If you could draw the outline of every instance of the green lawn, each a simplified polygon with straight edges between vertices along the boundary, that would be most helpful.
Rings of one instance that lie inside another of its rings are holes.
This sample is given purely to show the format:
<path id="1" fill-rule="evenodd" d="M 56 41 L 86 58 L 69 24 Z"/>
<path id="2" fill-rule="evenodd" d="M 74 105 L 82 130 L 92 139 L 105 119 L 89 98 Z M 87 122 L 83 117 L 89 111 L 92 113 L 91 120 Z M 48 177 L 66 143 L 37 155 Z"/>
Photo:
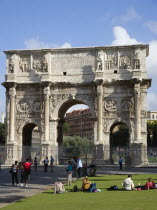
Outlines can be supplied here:
<path id="1" fill-rule="evenodd" d="M 106 175 L 102 176 L 98 176 L 89 179 L 93 182 L 96 182 L 98 188 L 103 191 L 99 193 L 73 192 L 68 191 L 73 187 L 67 187 L 66 188 L 68 192 L 61 194 L 52 194 L 52 190 L 46 191 L 32 197 L 18 201 L 3 208 L 5 210 L 51 210 L 49 209 L 58 210 L 100 210 L 108 210 L 106 209 L 115 210 L 124 209 L 131 210 L 141 210 L 145 209 L 146 210 L 157 209 L 157 190 L 132 191 L 126 191 L 122 190 L 116 191 L 108 191 L 105 189 L 113 185 L 117 185 L 120 189 L 122 183 L 126 176 L 122 175 Z M 135 185 L 138 185 L 138 183 L 145 184 L 148 177 L 152 177 L 156 183 L 157 181 L 157 175 L 133 175 L 133 180 Z M 73 182 L 73 186 L 77 184 L 80 188 L 82 180 L 81 179 L 74 183 Z"/>

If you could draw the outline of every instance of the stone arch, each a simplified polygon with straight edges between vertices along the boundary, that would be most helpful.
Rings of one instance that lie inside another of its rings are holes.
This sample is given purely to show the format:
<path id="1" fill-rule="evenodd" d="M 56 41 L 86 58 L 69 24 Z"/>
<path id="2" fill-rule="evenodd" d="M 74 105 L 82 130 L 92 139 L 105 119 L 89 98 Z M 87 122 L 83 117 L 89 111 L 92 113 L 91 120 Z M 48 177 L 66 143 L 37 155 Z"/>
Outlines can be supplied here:
<path id="1" fill-rule="evenodd" d="M 57 104 L 54 108 L 52 113 L 51 111 L 51 114 L 50 118 L 54 119 L 52 118 L 56 119 L 58 118 L 60 114 L 60 110 L 62 110 L 62 111 L 65 115 L 66 112 L 71 106 L 79 104 L 84 104 L 88 106 L 91 111 L 93 117 L 95 118 L 96 116 L 95 108 L 92 106 L 93 105 L 86 100 L 84 99 L 76 100 L 78 99 L 65 99 L 61 101 L 57 103 Z"/>
<path id="2" fill-rule="evenodd" d="M 18 131 L 20 135 L 21 134 L 22 134 L 23 129 L 25 125 L 32 123 L 32 124 L 36 124 L 36 126 L 38 126 L 40 132 L 42 132 L 42 128 L 39 122 L 35 121 L 37 120 L 29 119 L 31 120 L 27 120 L 23 122 L 20 126 Z"/>

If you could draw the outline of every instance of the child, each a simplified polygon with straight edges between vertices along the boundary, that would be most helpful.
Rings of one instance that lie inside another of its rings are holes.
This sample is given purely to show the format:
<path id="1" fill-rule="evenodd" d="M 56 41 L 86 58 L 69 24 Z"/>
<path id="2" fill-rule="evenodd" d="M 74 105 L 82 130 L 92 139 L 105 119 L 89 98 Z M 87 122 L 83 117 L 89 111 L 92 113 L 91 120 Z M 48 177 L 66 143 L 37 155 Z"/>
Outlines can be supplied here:
<path id="1" fill-rule="evenodd" d="M 72 181 L 72 166 L 70 161 L 68 161 L 67 173 L 68 175 L 68 183 L 67 184 L 68 186 L 71 185 Z"/>

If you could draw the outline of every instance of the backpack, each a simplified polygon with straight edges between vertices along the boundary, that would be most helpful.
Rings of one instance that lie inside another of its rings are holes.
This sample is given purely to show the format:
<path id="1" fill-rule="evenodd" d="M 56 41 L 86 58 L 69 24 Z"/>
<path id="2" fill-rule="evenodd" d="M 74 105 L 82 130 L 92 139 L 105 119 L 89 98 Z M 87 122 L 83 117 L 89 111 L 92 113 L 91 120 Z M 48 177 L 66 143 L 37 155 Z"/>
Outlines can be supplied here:
<path id="1" fill-rule="evenodd" d="M 110 187 L 106 190 L 118 190 L 119 189 L 118 186 L 115 185 Z"/>
<path id="2" fill-rule="evenodd" d="M 79 190 L 76 184 L 73 188 L 73 192 L 78 192 Z"/>

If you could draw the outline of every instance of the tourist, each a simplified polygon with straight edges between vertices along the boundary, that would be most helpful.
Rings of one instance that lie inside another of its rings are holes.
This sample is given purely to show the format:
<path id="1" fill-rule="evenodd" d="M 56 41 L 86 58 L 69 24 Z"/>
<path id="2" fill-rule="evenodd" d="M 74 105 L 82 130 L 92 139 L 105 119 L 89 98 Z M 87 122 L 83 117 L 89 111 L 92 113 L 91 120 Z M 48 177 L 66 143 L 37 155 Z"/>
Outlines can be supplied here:
<path id="1" fill-rule="evenodd" d="M 38 161 L 36 156 L 34 159 L 34 163 L 35 171 L 37 171 L 37 167 Z"/>
<path id="2" fill-rule="evenodd" d="M 28 184 L 28 180 L 30 176 L 31 168 L 32 163 L 28 160 L 30 160 L 28 157 L 25 163 L 23 163 L 24 171 L 24 187 L 28 187 L 27 182 Z"/>
<path id="3" fill-rule="evenodd" d="M 48 165 L 49 161 L 47 155 L 43 162 L 44 164 L 44 172 L 47 172 L 48 170 Z"/>
<path id="4" fill-rule="evenodd" d="M 118 163 L 119 162 L 120 171 L 121 169 L 122 171 L 122 167 L 123 159 L 120 155 L 119 159 Z"/>
<path id="5" fill-rule="evenodd" d="M 53 172 L 54 163 L 54 159 L 53 156 L 50 156 L 50 162 L 51 172 Z"/>
<path id="6" fill-rule="evenodd" d="M 132 180 L 132 175 L 128 175 L 128 178 L 125 179 L 123 183 L 123 185 L 124 189 L 128 191 L 132 190 L 136 190 L 136 188 L 134 188 L 134 184 Z"/>
<path id="7" fill-rule="evenodd" d="M 78 158 L 77 161 L 77 166 L 78 174 L 78 178 L 80 178 L 82 174 L 82 162 L 80 158 Z"/>
<path id="8" fill-rule="evenodd" d="M 154 181 L 153 183 L 151 176 L 150 178 L 149 176 L 148 181 L 143 187 L 145 190 L 154 189 L 156 188 Z"/>
<path id="9" fill-rule="evenodd" d="M 88 191 L 90 189 L 91 183 L 88 178 L 87 175 L 82 182 L 82 186 L 81 190 L 86 191 Z"/>
<path id="10" fill-rule="evenodd" d="M 11 167 L 12 184 L 14 186 L 18 186 L 19 185 L 18 178 L 18 172 L 19 166 L 18 165 L 18 161 L 15 161 L 15 165 L 14 163 Z"/>
<path id="11" fill-rule="evenodd" d="M 19 185 L 24 186 L 24 171 L 23 162 L 20 162 L 19 164 L 20 176 L 21 180 L 21 184 Z"/>
<path id="12" fill-rule="evenodd" d="M 68 165 L 67 170 L 68 178 L 67 185 L 69 186 L 70 185 L 71 187 L 72 179 L 72 166 L 70 161 L 68 161 Z"/>

